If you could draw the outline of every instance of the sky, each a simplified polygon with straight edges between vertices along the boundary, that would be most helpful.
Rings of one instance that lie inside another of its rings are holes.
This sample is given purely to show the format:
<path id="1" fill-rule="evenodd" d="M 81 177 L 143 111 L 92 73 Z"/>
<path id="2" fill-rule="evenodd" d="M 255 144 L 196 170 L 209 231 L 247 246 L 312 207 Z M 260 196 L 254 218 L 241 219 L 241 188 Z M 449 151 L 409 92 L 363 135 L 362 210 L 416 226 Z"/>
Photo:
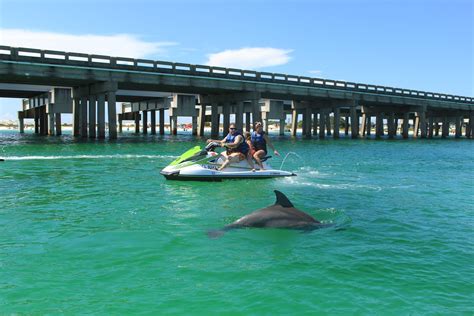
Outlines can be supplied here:
<path id="1" fill-rule="evenodd" d="M 246 0 L 198 0 L 149 1 L 141 0 L 80 0 L 35 0 L 0 0 L 0 45 L 16 46 L 100 54 L 239 68 L 365 83 L 474 97 L 474 0 L 352 0 L 305 0 L 284 1 Z M 0 98 L 0 119 L 16 119 L 21 100 Z"/>

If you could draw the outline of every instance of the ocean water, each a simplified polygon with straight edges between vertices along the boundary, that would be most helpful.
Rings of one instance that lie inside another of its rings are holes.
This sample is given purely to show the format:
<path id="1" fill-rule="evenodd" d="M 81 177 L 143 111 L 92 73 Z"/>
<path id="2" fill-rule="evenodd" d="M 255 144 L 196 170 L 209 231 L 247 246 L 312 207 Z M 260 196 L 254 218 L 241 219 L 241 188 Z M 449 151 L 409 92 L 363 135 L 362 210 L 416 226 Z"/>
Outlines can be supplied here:
<path id="1" fill-rule="evenodd" d="M 232 180 L 216 183 L 166 181 L 158 171 L 187 149 L 204 142 L 186 135 L 170 136 L 137 136 L 129 134 L 116 141 L 78 141 L 69 136 L 45 137 L 3 131 L 0 135 L 0 184 L 0 314 L 267 314 L 374 314 L 379 315 L 474 314 L 474 142 L 467 140 L 310 140 L 272 137 L 275 146 L 284 155 L 291 151 L 282 168 L 296 172 L 298 177 L 263 180 Z M 223 226 L 257 209 L 274 203 L 274 189 L 284 192 L 296 207 L 327 223 L 334 223 L 335 227 L 308 232 L 279 229 L 246 229 L 231 231 L 218 239 L 209 239 L 206 232 Z M 284 157 L 275 157 L 271 163 L 278 169 Z"/>

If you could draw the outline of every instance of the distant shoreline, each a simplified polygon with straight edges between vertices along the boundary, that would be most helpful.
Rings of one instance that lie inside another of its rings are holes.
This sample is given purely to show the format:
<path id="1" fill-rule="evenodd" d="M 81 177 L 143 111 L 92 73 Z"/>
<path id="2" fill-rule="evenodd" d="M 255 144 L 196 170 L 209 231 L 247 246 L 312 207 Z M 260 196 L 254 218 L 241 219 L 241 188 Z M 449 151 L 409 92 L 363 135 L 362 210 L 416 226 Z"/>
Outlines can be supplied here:
<path id="1" fill-rule="evenodd" d="M 14 125 L 10 126 L 0 126 L 0 130 L 19 130 L 19 126 L 17 125 Z M 135 129 L 135 125 L 123 125 L 123 130 L 130 130 Z M 61 125 L 61 129 L 64 130 L 72 130 L 73 126 L 71 125 Z M 34 126 L 32 125 L 27 125 L 29 126 L 25 126 L 25 130 L 34 130 Z M 272 126 L 269 126 L 269 131 L 278 130 L 280 129 Z M 185 129 L 181 126 L 177 128 L 179 129 L 177 130 L 191 130 L 191 128 L 187 128 Z M 169 131 L 170 127 L 167 123 L 165 126 L 165 130 Z M 212 127 L 210 127 L 205 126 L 205 131 L 210 131 Z M 160 125 L 156 125 L 156 129 L 158 130 Z M 220 126 L 219 130 L 222 131 L 223 126 Z M 140 131 L 141 131 L 143 127 L 141 124 L 140 127 Z M 150 126 L 148 126 L 148 130 L 152 130 Z M 302 128 L 298 128 L 299 131 Z"/>

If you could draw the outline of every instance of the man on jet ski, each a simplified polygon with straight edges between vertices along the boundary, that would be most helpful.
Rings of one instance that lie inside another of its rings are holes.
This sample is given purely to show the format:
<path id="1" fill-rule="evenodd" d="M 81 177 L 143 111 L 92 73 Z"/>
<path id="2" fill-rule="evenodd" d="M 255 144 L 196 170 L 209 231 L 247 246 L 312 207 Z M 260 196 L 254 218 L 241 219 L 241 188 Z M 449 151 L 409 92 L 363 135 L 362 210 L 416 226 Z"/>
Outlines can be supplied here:
<path id="1" fill-rule="evenodd" d="M 207 143 L 214 142 L 220 143 L 221 147 L 225 147 L 227 148 L 226 152 L 221 154 L 224 156 L 225 160 L 218 170 L 221 170 L 228 166 L 230 163 L 235 162 L 241 161 L 247 158 L 249 147 L 245 141 L 243 137 L 237 130 L 235 124 L 231 123 L 229 127 L 229 133 L 224 139 L 220 140 L 215 140 L 211 139 L 207 140 Z"/>

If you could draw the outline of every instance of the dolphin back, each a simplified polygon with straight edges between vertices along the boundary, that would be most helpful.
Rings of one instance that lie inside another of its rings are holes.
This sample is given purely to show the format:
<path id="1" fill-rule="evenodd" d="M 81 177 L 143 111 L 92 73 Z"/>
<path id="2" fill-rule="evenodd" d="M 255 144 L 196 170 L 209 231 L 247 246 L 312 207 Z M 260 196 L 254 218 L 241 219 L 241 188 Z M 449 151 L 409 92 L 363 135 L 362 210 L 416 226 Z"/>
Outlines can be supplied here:
<path id="1" fill-rule="evenodd" d="M 277 205 L 281 205 L 283 207 L 294 207 L 294 206 L 285 195 L 281 192 L 277 190 L 274 190 L 274 192 L 276 196 L 276 200 L 275 204 Z"/>

